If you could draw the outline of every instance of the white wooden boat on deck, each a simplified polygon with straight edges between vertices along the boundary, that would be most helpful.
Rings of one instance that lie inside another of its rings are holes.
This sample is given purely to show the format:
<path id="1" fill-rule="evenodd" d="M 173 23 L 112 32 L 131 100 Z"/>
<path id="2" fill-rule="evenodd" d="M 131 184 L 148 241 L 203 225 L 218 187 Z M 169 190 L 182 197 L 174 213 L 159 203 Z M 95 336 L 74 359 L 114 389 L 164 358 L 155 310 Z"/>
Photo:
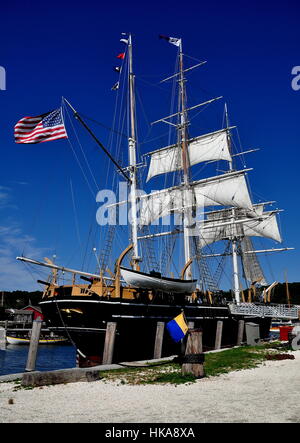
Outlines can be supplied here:
<path id="1" fill-rule="evenodd" d="M 191 293 L 195 291 L 196 287 L 197 280 L 186 280 L 163 277 L 158 273 L 150 273 L 150 274 L 126 268 L 120 267 L 121 276 L 125 281 L 128 285 L 139 288 L 151 290 L 160 290 L 164 292 L 183 293 Z"/>

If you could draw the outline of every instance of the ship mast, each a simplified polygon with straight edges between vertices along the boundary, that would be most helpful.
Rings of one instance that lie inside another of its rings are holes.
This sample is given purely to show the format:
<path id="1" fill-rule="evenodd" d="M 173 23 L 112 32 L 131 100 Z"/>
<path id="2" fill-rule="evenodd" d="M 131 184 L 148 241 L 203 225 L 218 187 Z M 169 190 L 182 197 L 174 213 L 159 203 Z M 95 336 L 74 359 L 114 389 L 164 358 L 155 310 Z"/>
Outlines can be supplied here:
<path id="1" fill-rule="evenodd" d="M 129 62 L 128 71 L 129 93 L 130 119 L 130 135 L 128 141 L 129 163 L 130 185 L 131 220 L 131 230 L 133 249 L 133 256 L 132 261 L 134 269 L 138 271 L 138 263 L 140 260 L 138 248 L 138 234 L 137 211 L 137 173 L 136 150 L 136 133 L 135 110 L 135 96 L 134 81 L 135 79 L 133 71 L 132 48 L 132 38 L 130 33 L 128 39 L 128 52 Z"/>
<path id="2" fill-rule="evenodd" d="M 185 263 L 188 263 L 191 259 L 191 252 L 189 232 L 191 208 L 190 202 L 191 198 L 191 193 L 189 187 L 189 164 L 188 153 L 187 132 L 186 128 L 188 123 L 185 103 L 186 97 L 185 81 L 183 65 L 183 60 L 182 41 L 180 38 L 179 45 L 179 76 L 180 98 L 180 126 L 179 126 L 181 146 L 183 174 L 184 196 L 183 214 L 184 232 L 184 243 Z M 187 274 L 188 279 L 192 277 L 191 272 L 189 267 Z"/>
<path id="3" fill-rule="evenodd" d="M 233 286 L 234 296 L 237 304 L 241 303 L 240 302 L 240 293 L 239 280 L 238 257 L 238 242 L 236 237 L 233 237 L 232 242 L 232 255 L 233 277 Z M 226 128 L 229 128 L 229 117 L 228 114 L 227 103 L 225 103 L 225 110 Z M 229 129 L 227 131 L 227 137 L 229 149 L 232 155 L 231 148 L 231 138 Z M 233 170 L 233 164 L 232 159 L 229 162 L 229 171 L 232 172 Z M 232 218 L 233 224 L 235 221 L 235 210 L 233 207 L 232 212 Z"/>

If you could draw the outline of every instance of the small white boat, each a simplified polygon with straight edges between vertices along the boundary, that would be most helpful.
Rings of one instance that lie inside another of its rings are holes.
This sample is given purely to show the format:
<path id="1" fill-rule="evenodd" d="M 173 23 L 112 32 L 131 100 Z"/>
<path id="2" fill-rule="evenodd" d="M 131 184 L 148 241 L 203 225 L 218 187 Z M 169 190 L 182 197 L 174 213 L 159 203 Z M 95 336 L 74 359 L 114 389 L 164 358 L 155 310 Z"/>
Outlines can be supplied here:
<path id="1" fill-rule="evenodd" d="M 28 338 L 16 337 L 10 336 L 6 336 L 7 344 L 18 345 L 29 345 L 30 343 L 30 339 Z M 39 344 L 56 344 L 63 343 L 67 342 L 67 339 L 63 337 L 50 337 L 48 338 L 42 338 L 39 340 Z"/>
<path id="2" fill-rule="evenodd" d="M 134 287 L 147 289 L 154 290 L 160 290 L 165 292 L 182 293 L 191 293 L 195 291 L 196 287 L 197 280 L 186 280 L 176 279 L 164 277 L 157 275 L 157 273 L 149 274 L 134 270 L 126 268 L 120 267 L 121 276 L 127 284 Z"/>

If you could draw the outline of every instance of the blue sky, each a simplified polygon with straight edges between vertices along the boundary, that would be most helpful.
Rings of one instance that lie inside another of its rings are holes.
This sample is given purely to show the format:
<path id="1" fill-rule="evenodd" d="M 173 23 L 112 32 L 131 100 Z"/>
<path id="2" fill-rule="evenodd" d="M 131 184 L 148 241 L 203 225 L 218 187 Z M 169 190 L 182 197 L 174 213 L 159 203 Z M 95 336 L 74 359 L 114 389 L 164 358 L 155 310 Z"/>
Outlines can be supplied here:
<path id="1" fill-rule="evenodd" d="M 300 65 L 298 24 L 300 7 L 297 1 L 274 2 L 266 1 L 223 1 L 149 2 L 73 2 L 55 0 L 50 3 L 12 1 L 1 6 L 1 38 L 0 65 L 6 69 L 6 91 L 0 91 L 0 132 L 1 166 L 0 189 L 0 289 L 39 289 L 29 270 L 14 259 L 19 254 L 41 258 L 56 253 L 61 264 L 94 268 L 95 260 L 85 258 L 84 241 L 89 238 L 88 248 L 100 243 L 94 231 L 96 208 L 95 196 L 97 189 L 94 178 L 100 188 L 106 186 L 109 167 L 106 158 L 77 124 L 76 129 L 91 170 L 87 169 L 79 147 L 80 162 L 86 173 L 84 177 L 68 143 L 63 141 L 27 146 L 14 144 L 13 125 L 25 115 L 38 115 L 60 106 L 62 96 L 66 96 L 81 113 L 111 128 L 115 103 L 115 93 L 110 89 L 118 78 L 112 67 L 118 63 L 116 56 L 124 48 L 119 41 L 121 32 L 131 31 L 134 39 L 135 70 L 140 112 L 140 140 L 150 140 L 156 133 L 148 135 L 149 123 L 168 114 L 170 94 L 167 87 L 158 87 L 158 81 L 174 72 L 176 48 L 157 38 L 159 34 L 182 37 L 185 53 L 198 60 L 207 60 L 207 64 L 189 76 L 190 83 L 194 83 L 190 98 L 191 105 L 221 94 L 225 99 L 201 115 L 196 130 L 206 131 L 218 129 L 222 121 L 222 108 L 226 99 L 232 124 L 237 125 L 244 149 L 257 147 L 261 150 L 247 157 L 247 166 L 255 168 L 249 176 L 254 197 L 276 201 L 276 206 L 285 210 L 279 217 L 284 246 L 296 247 L 295 251 L 273 254 L 268 258 L 272 271 L 270 276 L 282 281 L 286 270 L 289 281 L 299 281 L 300 240 L 298 232 L 299 200 L 299 116 L 300 92 L 291 88 L 292 67 Z M 109 142 L 109 133 L 104 127 L 90 122 L 93 129 L 106 146 Z M 161 145 L 141 144 L 141 151 L 157 149 Z M 67 130 L 72 132 L 72 125 L 67 118 Z M 161 127 L 157 131 L 162 133 L 166 129 Z"/>

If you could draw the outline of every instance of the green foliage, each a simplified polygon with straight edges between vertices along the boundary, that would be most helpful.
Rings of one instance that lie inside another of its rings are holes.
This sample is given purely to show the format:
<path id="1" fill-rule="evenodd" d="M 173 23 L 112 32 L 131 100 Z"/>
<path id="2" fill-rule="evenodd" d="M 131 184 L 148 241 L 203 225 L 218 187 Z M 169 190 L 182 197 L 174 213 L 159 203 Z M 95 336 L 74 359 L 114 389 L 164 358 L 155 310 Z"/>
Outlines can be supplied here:
<path id="1" fill-rule="evenodd" d="M 286 283 L 278 283 L 280 284 L 276 285 L 272 291 L 271 299 L 271 303 L 287 304 L 287 296 Z M 291 283 L 288 283 L 288 288 L 290 299 L 290 303 L 293 304 L 300 304 L 300 282 L 295 282 Z"/>
<path id="2" fill-rule="evenodd" d="M 1 303 L 3 299 L 3 306 L 0 307 L 0 320 L 4 313 L 5 309 L 12 308 L 17 309 L 21 309 L 26 306 L 30 304 L 34 306 L 38 305 L 42 298 L 42 291 L 37 291 L 31 292 L 18 290 L 9 292 L 5 291 L 2 293 L 0 293 Z M 3 298 L 1 297 L 3 293 Z"/>

